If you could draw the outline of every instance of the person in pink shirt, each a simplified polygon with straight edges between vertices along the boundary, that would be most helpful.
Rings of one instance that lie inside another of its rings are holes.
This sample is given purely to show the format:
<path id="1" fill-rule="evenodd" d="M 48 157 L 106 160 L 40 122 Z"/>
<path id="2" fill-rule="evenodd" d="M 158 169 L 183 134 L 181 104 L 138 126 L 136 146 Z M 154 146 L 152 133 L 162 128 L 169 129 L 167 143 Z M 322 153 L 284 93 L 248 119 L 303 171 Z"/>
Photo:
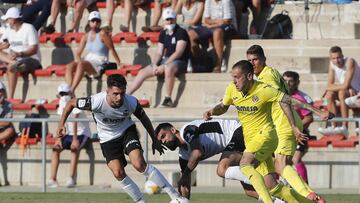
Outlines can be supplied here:
<path id="1" fill-rule="evenodd" d="M 283 77 L 284 79 L 287 83 L 289 87 L 289 94 L 293 97 L 304 102 L 311 104 L 313 103 L 312 99 L 305 93 L 297 89 L 300 83 L 299 76 L 300 75 L 296 72 L 291 71 L 287 71 L 283 73 Z M 302 160 L 302 158 L 305 154 L 307 151 L 308 147 L 307 142 L 303 142 L 305 143 L 303 144 L 298 143 L 297 148 L 292 160 L 296 169 L 298 173 L 303 179 L 307 183 L 308 183 L 307 172 L 306 166 Z M 306 109 L 305 109 L 294 107 L 294 108 L 301 118 L 303 126 L 304 132 L 306 134 L 309 136 L 309 126 L 313 121 L 313 117 L 312 112 Z"/>

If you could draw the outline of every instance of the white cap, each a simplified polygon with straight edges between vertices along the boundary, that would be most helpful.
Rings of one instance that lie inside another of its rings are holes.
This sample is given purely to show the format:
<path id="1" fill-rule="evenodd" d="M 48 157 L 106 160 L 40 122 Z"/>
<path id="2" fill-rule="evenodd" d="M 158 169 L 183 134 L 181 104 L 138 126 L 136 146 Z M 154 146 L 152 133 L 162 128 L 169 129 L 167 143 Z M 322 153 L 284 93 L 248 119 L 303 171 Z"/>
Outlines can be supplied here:
<path id="1" fill-rule="evenodd" d="M 3 82 L 1 80 L 0 82 L 0 90 L 6 90 L 6 88 Z"/>
<path id="2" fill-rule="evenodd" d="M 67 83 L 63 83 L 59 85 L 58 88 L 58 93 L 63 92 L 71 92 L 71 88 L 70 85 L 67 84 Z"/>
<path id="3" fill-rule="evenodd" d="M 166 8 L 163 12 L 162 16 L 163 20 L 172 19 L 176 19 L 176 12 L 171 8 Z"/>
<path id="4" fill-rule="evenodd" d="M 99 12 L 97 11 L 93 11 L 89 14 L 88 19 L 90 21 L 94 19 L 98 19 L 101 20 L 101 16 Z"/>
<path id="5" fill-rule="evenodd" d="M 6 20 L 10 18 L 12 18 L 17 19 L 23 17 L 20 15 L 20 11 L 19 9 L 15 7 L 12 7 L 8 9 L 6 13 L 6 14 L 1 17 L 2 20 Z"/>

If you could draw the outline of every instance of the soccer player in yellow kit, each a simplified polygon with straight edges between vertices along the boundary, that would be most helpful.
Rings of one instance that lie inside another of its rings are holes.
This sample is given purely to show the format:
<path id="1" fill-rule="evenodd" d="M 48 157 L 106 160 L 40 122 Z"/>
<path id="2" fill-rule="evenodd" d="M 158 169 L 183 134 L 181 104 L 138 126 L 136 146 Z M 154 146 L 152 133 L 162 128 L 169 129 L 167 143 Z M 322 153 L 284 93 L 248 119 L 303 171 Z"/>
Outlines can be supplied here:
<path id="1" fill-rule="evenodd" d="M 278 146 L 278 140 L 275 128 L 271 116 L 271 107 L 275 102 L 278 103 L 280 102 L 284 109 L 284 112 L 292 124 L 294 132 L 298 135 L 299 139 L 305 139 L 304 134 L 295 126 L 295 122 L 291 111 L 290 104 L 316 111 L 323 120 L 329 118 L 329 112 L 321 112 L 315 109 L 310 105 L 297 100 L 286 94 L 273 88 L 269 85 L 255 80 L 253 80 L 254 70 L 250 62 L 243 60 L 235 64 L 232 69 L 233 82 L 227 88 L 223 101 L 208 111 L 204 112 L 203 116 L 205 120 L 209 120 L 214 115 L 222 115 L 227 111 L 230 105 L 234 105 L 237 109 L 239 118 L 243 126 L 243 131 L 246 148 L 240 162 L 240 169 L 244 175 L 248 177 L 251 183 L 261 198 L 265 203 L 272 202 L 271 195 L 277 189 L 278 185 L 272 188 L 268 191 L 264 181 L 263 176 L 273 172 L 273 167 L 272 154 Z M 284 191 L 278 191 L 281 193 Z"/>
<path id="2" fill-rule="evenodd" d="M 298 174 L 292 166 L 292 159 L 296 150 L 297 142 L 303 143 L 299 137 L 294 136 L 293 130 L 291 124 L 288 120 L 280 104 L 278 103 L 273 103 L 272 108 L 272 117 L 275 125 L 278 138 L 278 145 L 275 154 L 275 170 L 280 175 L 298 192 L 305 197 L 318 202 L 324 203 L 325 201 L 312 190 Z M 250 63 L 252 63 L 257 80 L 261 81 L 284 93 L 289 93 L 289 89 L 286 82 L 283 79 L 281 75 L 277 70 L 266 65 L 266 58 L 262 47 L 258 45 L 252 45 L 247 51 L 247 58 Z M 302 131 L 302 124 L 301 119 L 294 109 L 292 110 L 297 127 Z"/>

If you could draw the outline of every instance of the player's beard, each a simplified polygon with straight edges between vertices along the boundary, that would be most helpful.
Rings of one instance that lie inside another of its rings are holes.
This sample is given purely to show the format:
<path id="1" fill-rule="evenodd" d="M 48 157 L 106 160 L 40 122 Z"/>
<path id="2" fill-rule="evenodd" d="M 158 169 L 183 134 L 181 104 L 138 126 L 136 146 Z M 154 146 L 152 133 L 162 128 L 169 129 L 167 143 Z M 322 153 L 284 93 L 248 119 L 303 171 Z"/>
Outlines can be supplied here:
<path id="1" fill-rule="evenodd" d="M 177 140 L 172 140 L 174 141 L 170 141 L 163 144 L 169 149 L 169 150 L 174 151 L 178 146 Z"/>

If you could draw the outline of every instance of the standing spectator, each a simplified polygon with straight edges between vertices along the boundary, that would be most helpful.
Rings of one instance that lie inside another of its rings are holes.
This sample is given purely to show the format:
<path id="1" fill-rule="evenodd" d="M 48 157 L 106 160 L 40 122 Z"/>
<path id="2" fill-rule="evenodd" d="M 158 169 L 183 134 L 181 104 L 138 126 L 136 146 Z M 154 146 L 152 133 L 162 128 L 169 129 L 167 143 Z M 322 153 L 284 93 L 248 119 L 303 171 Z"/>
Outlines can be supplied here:
<path id="1" fill-rule="evenodd" d="M 47 20 L 50 15 L 51 10 L 52 0 L 29 0 L 27 4 L 22 7 L 22 11 L 23 21 L 31 24 L 36 28 L 34 29 L 39 30 L 44 24 Z"/>
<path id="2" fill-rule="evenodd" d="M 233 4 L 231 0 L 223 0 L 219 1 L 213 0 L 205 0 L 204 17 L 204 21 L 203 26 L 205 27 L 201 27 L 195 32 L 189 34 L 192 46 L 193 52 L 197 52 L 193 50 L 198 50 L 199 42 L 203 44 L 208 42 L 210 38 L 212 39 L 216 54 L 215 65 L 212 72 L 220 72 L 226 70 L 226 65 L 223 59 L 224 45 L 224 41 L 232 38 L 236 34 L 237 30 L 237 26 L 235 10 Z"/>
<path id="3" fill-rule="evenodd" d="M 157 52 L 154 57 L 153 64 L 147 66 L 139 71 L 139 73 L 129 87 L 127 93 L 132 94 L 140 87 L 145 79 L 155 76 L 160 76 L 164 75 L 165 77 L 166 93 L 165 98 L 162 103 L 162 106 L 167 107 L 173 107 L 174 105 L 171 96 L 175 80 L 175 74 L 185 73 L 187 68 L 187 64 L 189 57 L 190 47 L 189 38 L 187 32 L 182 28 L 176 24 L 176 14 L 174 10 L 170 8 L 164 10 L 163 14 L 163 18 L 165 22 L 165 30 L 162 30 L 159 37 L 158 47 Z"/>
<path id="4" fill-rule="evenodd" d="M 132 198 L 134 202 L 145 203 L 144 197 L 139 188 L 131 178 L 126 174 L 125 169 L 127 162 L 125 158 L 125 153 L 129 158 L 131 163 L 135 170 L 148 178 L 165 191 L 169 195 L 171 199 L 179 198 L 179 193 L 174 189 L 157 168 L 150 164 L 146 163 L 143 156 L 143 150 L 139 138 L 139 134 L 135 124 L 132 118 L 132 113 L 138 118 L 152 139 L 153 155 L 157 150 L 160 154 L 164 154 L 163 147 L 156 137 L 152 123 L 136 98 L 126 93 L 127 80 L 121 75 L 115 74 L 107 78 L 107 90 L 86 98 L 72 99 L 67 103 L 58 126 L 57 133 L 58 137 L 63 137 L 65 129 L 64 126 L 68 116 L 74 107 L 84 110 L 92 111 L 97 128 L 102 152 L 106 160 L 107 165 L 120 185 L 127 194 Z"/>
<path id="5" fill-rule="evenodd" d="M 66 83 L 70 85 L 72 93 L 75 94 L 75 90 L 78 85 L 83 77 L 84 73 L 95 76 L 99 76 L 102 70 L 104 64 L 108 62 L 109 51 L 111 52 L 119 68 L 120 66 L 120 59 L 116 52 L 111 38 L 107 32 L 100 29 L 101 21 L 100 13 L 98 11 L 94 11 L 89 14 L 88 20 L 88 24 L 89 30 L 82 38 L 75 57 L 75 61 L 67 65 L 65 76 Z M 80 58 L 85 48 L 87 54 L 84 59 Z"/>
<path id="6" fill-rule="evenodd" d="M 1 17 L 2 20 L 6 20 L 9 26 L 1 37 L 0 42 L 0 60 L 6 63 L 8 68 L 7 75 L 8 73 L 9 87 L 9 97 L 10 99 L 14 98 L 15 91 L 17 82 L 17 73 L 28 73 L 33 71 L 36 69 L 41 69 L 40 56 L 38 34 L 36 30 L 33 25 L 26 23 L 22 22 L 20 13 L 19 8 L 13 7 L 7 10 L 6 15 Z M 23 97 L 22 100 L 26 100 Z"/>
<path id="7" fill-rule="evenodd" d="M 328 107 L 329 111 L 335 114 L 337 113 L 336 104 L 337 99 L 340 103 L 340 112 L 342 118 L 348 118 L 349 114 L 349 109 L 344 100 L 348 97 L 356 95 L 360 90 L 360 71 L 359 66 L 355 60 L 351 58 L 344 57 L 341 49 L 338 45 L 330 48 L 330 59 L 328 75 L 328 84 L 324 96 L 328 103 Z M 325 128 L 319 128 L 319 132 L 323 134 L 341 134 L 348 135 L 348 122 L 342 122 L 342 126 L 336 127 L 336 123 L 333 121 L 332 126 Z"/>
<path id="8" fill-rule="evenodd" d="M 68 11 L 67 16 L 68 14 L 71 22 L 70 27 L 67 31 L 68 32 L 73 32 L 77 30 L 79 26 L 81 18 L 82 18 L 84 9 L 87 8 L 89 12 L 97 10 L 96 4 L 96 0 L 53 0 L 51 8 L 50 23 L 45 27 L 43 31 L 50 34 L 55 32 L 55 26 L 58 14 L 59 14 L 60 8 L 62 5 L 66 3 L 67 8 L 68 6 Z"/>
<path id="9" fill-rule="evenodd" d="M 287 82 L 289 89 L 289 94 L 294 98 L 312 105 L 313 102 L 310 96 L 303 92 L 298 89 L 299 83 L 300 85 L 299 74 L 296 72 L 291 71 L 287 71 L 283 73 L 283 79 Z M 307 151 L 308 147 L 307 141 L 304 141 L 303 144 L 299 143 L 297 145 L 295 153 L 292 160 L 295 167 L 298 173 L 306 183 L 308 183 L 308 179 L 306 166 L 302 160 L 302 156 L 303 157 Z M 299 115 L 302 121 L 303 129 L 303 133 L 307 135 L 308 139 L 310 137 L 309 126 L 313 121 L 313 116 L 311 111 L 302 108 L 294 107 L 294 108 Z"/>
<path id="10" fill-rule="evenodd" d="M 49 182 L 49 186 L 53 188 L 58 187 L 57 177 L 58 165 L 59 167 L 60 153 L 65 149 L 71 151 L 70 170 L 70 174 L 67 180 L 66 185 L 68 187 L 74 187 L 76 184 L 76 178 L 77 167 L 80 151 L 83 148 L 92 148 L 91 142 L 89 138 L 91 134 L 89 122 L 85 122 L 76 122 L 66 123 L 66 135 L 61 138 L 57 138 L 53 148 L 51 163 L 51 176 Z M 71 92 L 70 86 L 67 84 L 61 84 L 58 88 L 58 95 L 60 96 L 59 105 L 57 112 L 60 116 L 62 114 L 67 103 L 71 98 L 70 94 Z M 73 118 L 86 118 L 85 113 L 81 110 L 74 108 L 71 113 L 73 116 Z"/>
<path id="11" fill-rule="evenodd" d="M 3 121 L 4 122 L 0 122 L 0 150 L 1 156 L 0 158 L 2 166 L 4 178 L 4 185 L 10 185 L 7 175 L 7 151 L 11 146 L 13 143 L 15 139 L 16 134 L 15 129 L 12 123 Z M 0 81 L 0 118 L 12 118 L 13 111 L 12 106 L 10 102 L 6 101 L 7 96 L 6 95 L 6 89 L 4 84 Z"/>

